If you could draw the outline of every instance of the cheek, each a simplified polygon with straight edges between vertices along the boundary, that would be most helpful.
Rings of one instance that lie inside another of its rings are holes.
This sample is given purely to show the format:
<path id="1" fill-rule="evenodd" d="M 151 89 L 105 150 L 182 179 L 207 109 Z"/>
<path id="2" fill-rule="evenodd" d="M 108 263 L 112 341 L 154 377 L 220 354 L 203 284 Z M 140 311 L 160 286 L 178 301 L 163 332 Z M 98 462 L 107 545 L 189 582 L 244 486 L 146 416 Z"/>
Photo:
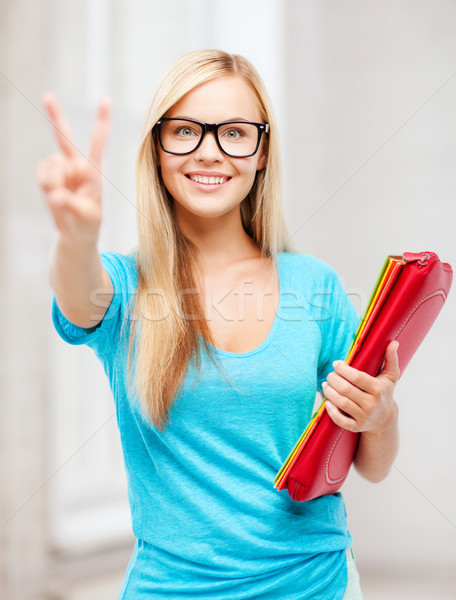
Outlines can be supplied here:
<path id="1" fill-rule="evenodd" d="M 244 173 L 246 181 L 248 180 L 249 184 L 249 185 L 253 185 L 259 169 L 261 169 L 261 160 L 255 160 L 250 163 L 248 167 L 249 168 L 246 168 Z"/>
<path id="2" fill-rule="evenodd" d="M 161 174 L 162 179 L 166 187 L 171 186 L 174 184 L 179 174 L 180 161 L 175 159 L 177 158 L 160 152 L 159 157 L 159 162 Z"/>

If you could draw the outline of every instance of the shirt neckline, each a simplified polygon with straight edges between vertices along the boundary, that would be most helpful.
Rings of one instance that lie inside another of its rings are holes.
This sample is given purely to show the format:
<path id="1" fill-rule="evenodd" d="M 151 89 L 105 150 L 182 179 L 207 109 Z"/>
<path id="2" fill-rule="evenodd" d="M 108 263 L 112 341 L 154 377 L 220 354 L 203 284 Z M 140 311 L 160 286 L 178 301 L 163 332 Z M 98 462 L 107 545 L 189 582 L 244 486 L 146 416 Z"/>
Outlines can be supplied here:
<path id="1" fill-rule="evenodd" d="M 236 358 L 244 358 L 255 354 L 267 347 L 273 338 L 278 327 L 280 318 L 279 316 L 282 306 L 282 296 L 283 282 L 282 263 L 281 259 L 283 253 L 278 253 L 275 258 L 278 276 L 279 290 L 279 297 L 278 304 L 274 319 L 268 334 L 261 344 L 252 350 L 244 352 L 232 352 L 218 348 L 209 343 L 208 344 L 209 348 L 215 353 L 221 356 Z"/>

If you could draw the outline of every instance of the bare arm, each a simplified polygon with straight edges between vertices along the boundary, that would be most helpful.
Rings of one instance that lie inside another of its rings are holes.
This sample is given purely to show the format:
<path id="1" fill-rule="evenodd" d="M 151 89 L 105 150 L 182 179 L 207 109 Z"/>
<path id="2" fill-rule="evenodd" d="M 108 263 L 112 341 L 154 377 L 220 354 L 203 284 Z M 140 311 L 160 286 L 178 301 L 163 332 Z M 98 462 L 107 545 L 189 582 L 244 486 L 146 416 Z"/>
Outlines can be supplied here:
<path id="1" fill-rule="evenodd" d="M 74 324 L 84 328 L 90 328 L 96 326 L 103 318 L 112 298 L 113 290 L 112 283 L 108 275 L 101 265 L 100 255 L 96 245 L 89 245 L 85 246 L 69 243 L 65 237 L 60 236 L 55 245 L 51 259 L 50 276 L 50 284 L 54 291 L 59 308 L 67 319 Z"/>
<path id="2" fill-rule="evenodd" d="M 326 407 L 329 415 L 337 425 L 349 430 L 361 433 L 354 463 L 355 467 L 362 476 L 370 481 L 377 482 L 385 478 L 390 471 L 399 449 L 398 408 L 394 398 L 394 386 L 400 376 L 397 355 L 397 342 L 391 342 L 386 349 L 385 358 L 385 365 L 381 373 L 376 377 L 372 377 L 347 365 L 341 361 L 335 362 L 335 371 L 329 374 L 323 391 L 329 402 Z"/>
<path id="3" fill-rule="evenodd" d="M 93 133 L 92 143 L 88 158 L 83 157 L 73 144 L 71 134 L 54 94 L 47 94 L 43 100 L 53 126 L 61 153 L 39 163 L 37 167 L 37 177 L 57 229 L 59 233 L 51 259 L 50 282 L 60 308 L 67 319 L 76 325 L 86 328 L 94 327 L 102 320 L 112 297 L 113 290 L 111 280 L 102 266 L 97 246 L 102 218 L 101 195 L 101 159 L 108 132 L 110 107 L 108 101 L 101 102 Z"/>
<path id="4" fill-rule="evenodd" d="M 385 425 L 383 429 L 377 432 L 363 432 L 361 435 L 355 458 L 354 464 L 357 471 L 365 478 L 373 482 L 378 482 L 385 478 L 390 471 L 399 449 L 399 439 L 398 414 L 397 405 L 395 404 L 390 421 Z"/>

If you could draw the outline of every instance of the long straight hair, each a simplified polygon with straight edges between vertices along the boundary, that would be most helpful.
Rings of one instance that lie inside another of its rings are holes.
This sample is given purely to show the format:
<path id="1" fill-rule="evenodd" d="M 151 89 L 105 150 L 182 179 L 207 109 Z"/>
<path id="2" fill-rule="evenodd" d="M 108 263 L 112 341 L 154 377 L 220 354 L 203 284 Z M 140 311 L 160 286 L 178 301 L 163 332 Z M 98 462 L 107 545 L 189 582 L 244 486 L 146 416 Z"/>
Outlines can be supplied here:
<path id="1" fill-rule="evenodd" d="M 176 223 L 173 200 L 164 185 L 160 172 L 154 127 L 159 119 L 187 93 L 199 85 L 221 77 L 237 75 L 246 82 L 254 94 L 262 119 L 270 125 L 267 143 L 267 158 L 264 168 L 258 172 L 252 188 L 240 206 L 243 227 L 256 244 L 264 257 L 275 257 L 279 250 L 287 250 L 285 241 L 288 237 L 282 213 L 281 176 L 277 130 L 270 102 L 262 80 L 250 62 L 238 55 L 231 55 L 219 50 L 198 50 L 182 57 L 169 68 L 160 81 L 147 113 L 142 141 L 138 153 L 136 172 L 138 228 L 138 246 L 136 256 L 138 283 L 129 340 L 128 369 L 130 382 L 144 413 L 157 428 L 163 429 L 168 420 L 170 408 L 183 383 L 190 362 L 199 370 L 202 350 L 214 360 L 211 350 L 212 339 L 198 294 L 187 292 L 196 290 L 195 275 L 198 256 L 196 247 L 182 233 Z"/>

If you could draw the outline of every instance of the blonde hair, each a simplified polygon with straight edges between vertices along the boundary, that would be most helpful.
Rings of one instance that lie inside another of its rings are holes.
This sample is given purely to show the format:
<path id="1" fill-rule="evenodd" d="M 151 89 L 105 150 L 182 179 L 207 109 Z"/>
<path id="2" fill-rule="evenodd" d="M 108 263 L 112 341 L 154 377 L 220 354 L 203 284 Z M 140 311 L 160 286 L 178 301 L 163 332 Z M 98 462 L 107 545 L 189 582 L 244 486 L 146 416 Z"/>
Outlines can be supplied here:
<path id="1" fill-rule="evenodd" d="M 288 237 L 282 213 L 280 160 L 277 131 L 270 102 L 262 80 L 250 62 L 238 55 L 231 55 L 219 50 L 199 50 L 185 55 L 174 63 L 163 76 L 153 97 L 146 117 L 142 142 L 139 149 L 136 172 L 138 225 L 138 246 L 136 257 L 138 284 L 130 337 L 128 367 L 130 379 L 145 414 L 161 430 L 166 424 L 172 402 L 181 387 L 190 361 L 199 369 L 201 348 L 214 360 L 210 348 L 211 336 L 198 296 L 184 291 L 196 289 L 194 276 L 197 257 L 196 247 L 180 232 L 174 217 L 173 200 L 163 184 L 158 165 L 158 154 L 153 129 L 158 120 L 187 93 L 199 85 L 223 76 L 237 75 L 247 83 L 256 97 L 262 120 L 270 124 L 267 159 L 264 168 L 258 172 L 252 188 L 241 204 L 241 216 L 244 229 L 256 243 L 263 256 L 274 257 L 279 250 L 285 249 L 285 241 Z"/>

